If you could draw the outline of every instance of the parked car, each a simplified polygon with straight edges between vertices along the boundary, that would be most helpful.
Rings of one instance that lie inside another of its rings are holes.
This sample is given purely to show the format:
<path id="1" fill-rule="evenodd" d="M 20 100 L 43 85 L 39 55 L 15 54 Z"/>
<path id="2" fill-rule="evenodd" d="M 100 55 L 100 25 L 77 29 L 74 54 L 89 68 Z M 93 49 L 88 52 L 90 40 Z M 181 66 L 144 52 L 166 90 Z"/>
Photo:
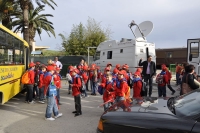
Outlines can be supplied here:
<path id="1" fill-rule="evenodd" d="M 97 133 L 155 133 L 200 133 L 200 88 L 185 95 L 169 98 L 151 98 L 147 97 L 138 99 L 133 99 L 133 102 L 128 105 L 123 103 L 114 104 L 108 111 L 104 112 L 100 119 L 98 124 Z"/>

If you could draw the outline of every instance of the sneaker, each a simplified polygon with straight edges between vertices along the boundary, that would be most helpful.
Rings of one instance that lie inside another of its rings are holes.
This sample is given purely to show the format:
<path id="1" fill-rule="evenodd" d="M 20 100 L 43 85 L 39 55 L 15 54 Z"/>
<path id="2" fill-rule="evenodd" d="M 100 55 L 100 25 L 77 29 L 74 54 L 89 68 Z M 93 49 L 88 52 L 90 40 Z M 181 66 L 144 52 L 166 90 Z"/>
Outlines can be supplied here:
<path id="1" fill-rule="evenodd" d="M 46 102 L 42 101 L 38 101 L 39 103 L 44 104 Z"/>
<path id="2" fill-rule="evenodd" d="M 35 102 L 33 101 L 27 103 L 31 104 L 35 104 Z"/>
<path id="3" fill-rule="evenodd" d="M 171 93 L 171 95 L 175 95 L 173 94 L 177 91 L 175 91 Z"/>
<path id="4" fill-rule="evenodd" d="M 73 111 L 72 113 L 77 113 L 77 111 Z"/>
<path id="5" fill-rule="evenodd" d="M 80 113 L 76 113 L 74 117 L 81 115 Z"/>
<path id="6" fill-rule="evenodd" d="M 61 117 L 62 115 L 62 113 L 59 113 L 56 117 L 55 115 L 55 119 Z"/>
<path id="7" fill-rule="evenodd" d="M 56 119 L 51 117 L 49 118 L 45 118 L 45 120 L 55 121 L 54 120 Z"/>

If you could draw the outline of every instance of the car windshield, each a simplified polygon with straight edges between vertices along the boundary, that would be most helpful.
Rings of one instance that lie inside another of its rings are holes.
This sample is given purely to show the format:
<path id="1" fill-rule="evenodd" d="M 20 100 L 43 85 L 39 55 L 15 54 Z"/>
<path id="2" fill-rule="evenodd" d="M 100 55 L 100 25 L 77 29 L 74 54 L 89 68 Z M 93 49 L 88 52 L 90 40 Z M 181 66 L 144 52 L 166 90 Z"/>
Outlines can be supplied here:
<path id="1" fill-rule="evenodd" d="M 178 97 L 174 100 L 174 104 L 175 114 L 180 117 L 187 117 L 197 119 L 195 118 L 199 117 L 200 113 L 200 89 L 196 89 L 198 90 L 195 90 L 185 95 L 180 96 Z"/>
<path id="2" fill-rule="evenodd" d="M 94 56 L 94 61 L 101 59 L 100 58 L 100 51 L 96 51 L 95 55 Z"/>

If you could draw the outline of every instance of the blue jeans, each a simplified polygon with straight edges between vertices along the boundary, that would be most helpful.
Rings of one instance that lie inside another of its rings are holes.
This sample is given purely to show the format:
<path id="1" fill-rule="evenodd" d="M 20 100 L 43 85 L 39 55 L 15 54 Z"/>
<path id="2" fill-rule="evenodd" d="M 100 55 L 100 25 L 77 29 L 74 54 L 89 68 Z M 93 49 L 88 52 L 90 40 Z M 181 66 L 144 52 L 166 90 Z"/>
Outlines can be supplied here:
<path id="1" fill-rule="evenodd" d="M 161 96 L 166 97 L 166 86 L 158 86 L 158 97 L 163 97 Z"/>
<path id="2" fill-rule="evenodd" d="M 92 93 L 95 94 L 96 94 L 97 87 L 97 85 L 98 87 L 97 82 L 92 82 L 93 86 L 92 89 Z"/>
<path id="3" fill-rule="evenodd" d="M 92 92 L 93 90 L 93 82 L 94 81 L 90 80 L 90 86 Z"/>
<path id="4" fill-rule="evenodd" d="M 117 103 L 117 106 L 123 108 L 121 109 L 125 109 L 125 106 L 123 102 L 125 99 L 124 97 L 117 96 L 114 103 Z"/>
<path id="5" fill-rule="evenodd" d="M 58 101 L 60 102 L 60 89 L 57 88 L 56 91 L 57 89 L 57 96 L 56 96 Z"/>
<path id="6" fill-rule="evenodd" d="M 41 88 L 39 88 L 39 99 L 40 101 L 44 100 L 44 86 Z"/>
<path id="7" fill-rule="evenodd" d="M 47 100 L 47 104 L 45 117 L 47 118 L 51 118 L 52 114 L 53 111 L 54 116 L 57 116 L 59 114 L 58 109 L 55 98 L 55 96 L 50 96 L 52 97 L 48 97 Z"/>
<path id="8" fill-rule="evenodd" d="M 178 73 L 176 73 L 176 84 L 179 85 L 180 83 L 180 78 L 179 80 L 180 74 Z"/>
<path id="9" fill-rule="evenodd" d="M 111 102 L 107 102 L 109 103 L 104 104 L 104 111 L 108 110 L 111 105 L 112 107 L 112 103 Z"/>

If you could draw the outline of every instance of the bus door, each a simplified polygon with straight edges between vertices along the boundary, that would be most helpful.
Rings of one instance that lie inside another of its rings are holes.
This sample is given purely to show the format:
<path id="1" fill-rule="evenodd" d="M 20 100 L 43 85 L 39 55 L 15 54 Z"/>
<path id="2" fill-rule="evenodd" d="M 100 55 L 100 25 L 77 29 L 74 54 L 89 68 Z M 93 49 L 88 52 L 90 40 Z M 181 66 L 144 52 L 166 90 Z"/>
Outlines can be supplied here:
<path id="1" fill-rule="evenodd" d="M 196 71 L 199 76 L 200 72 L 199 69 L 200 71 L 200 39 L 188 39 L 187 44 L 187 55 L 188 53 L 187 58 L 188 63 L 194 65 L 195 69 L 195 73 Z"/>

